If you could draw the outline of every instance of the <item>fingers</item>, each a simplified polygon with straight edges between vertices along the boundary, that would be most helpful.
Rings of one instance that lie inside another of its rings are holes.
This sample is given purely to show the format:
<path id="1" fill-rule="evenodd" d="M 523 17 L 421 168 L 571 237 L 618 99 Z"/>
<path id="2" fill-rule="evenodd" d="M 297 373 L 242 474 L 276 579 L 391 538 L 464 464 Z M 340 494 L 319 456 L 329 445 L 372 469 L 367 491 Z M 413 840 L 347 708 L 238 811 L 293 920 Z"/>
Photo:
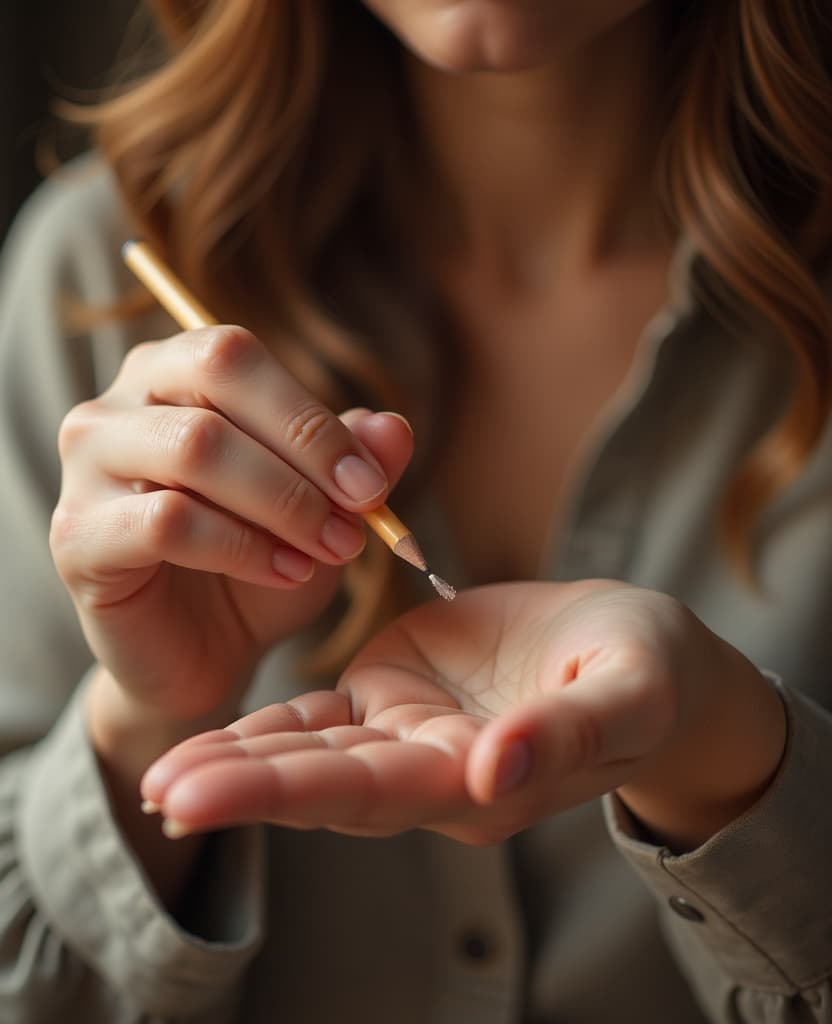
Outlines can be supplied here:
<path id="1" fill-rule="evenodd" d="M 256 821 L 331 828 L 362 827 L 394 832 L 455 814 L 467 801 L 464 788 L 464 761 L 450 751 L 422 743 L 402 743 L 364 726 L 347 726 L 316 733 L 294 733 L 257 737 L 252 740 L 202 744 L 180 751 L 175 771 L 166 776 L 171 767 L 150 770 L 142 786 L 143 796 L 161 807 L 165 816 L 190 831 Z"/>
<path id="2" fill-rule="evenodd" d="M 272 354 L 250 333 L 239 327 L 223 326 L 188 332 L 166 342 L 140 346 L 128 357 L 109 395 L 121 401 L 199 407 L 215 410 L 245 434 L 267 448 L 336 504 L 354 512 L 381 503 L 389 487 L 384 469 L 369 449 L 332 413 L 311 396 L 289 373 L 282 369 Z"/>
<path id="3" fill-rule="evenodd" d="M 483 723 L 463 714 L 452 715 L 447 708 L 426 709 L 404 708 L 398 721 L 388 715 L 386 723 L 358 726 L 350 721 L 350 701 L 335 692 L 303 695 L 290 705 L 275 705 L 245 717 L 228 729 L 185 741 L 158 761 L 144 774 L 141 796 L 176 822 L 177 833 L 251 821 L 267 821 L 301 827 L 325 827 L 345 831 L 368 830 L 375 834 L 386 834 L 442 820 L 464 817 L 471 804 L 464 787 L 464 762 L 473 737 Z"/>
<path id="4" fill-rule="evenodd" d="M 365 409 L 354 409 L 343 413 L 340 418 L 360 441 L 373 453 L 382 466 L 391 488 L 397 484 L 412 456 L 414 447 L 412 429 L 404 417 L 394 412 L 383 412 L 373 413 Z"/>
<path id="5" fill-rule="evenodd" d="M 222 416 L 210 410 L 151 405 L 100 418 L 105 420 L 76 441 L 76 451 L 93 470 L 112 478 L 152 482 L 153 486 L 198 495 L 210 504 L 252 524 L 318 560 L 334 565 L 358 555 L 365 543 L 365 533 L 356 518 L 333 507 L 328 498 L 309 481 Z"/>
<path id="6" fill-rule="evenodd" d="M 143 797 L 161 806 L 167 787 L 189 768 L 217 758 L 243 756 L 252 749 L 239 741 L 253 741 L 261 737 L 299 738 L 302 746 L 306 737 L 315 735 L 313 731 L 351 725 L 351 711 L 349 701 L 338 693 L 329 690 L 308 692 L 287 703 L 266 706 L 239 719 L 224 729 L 196 735 L 179 744 L 154 763 L 142 780 Z M 307 745 L 314 746 L 314 741 Z"/>
<path id="7" fill-rule="evenodd" d="M 622 783 L 632 772 L 632 765 L 661 742 L 669 727 L 648 668 L 626 664 L 626 659 L 549 695 L 530 701 L 490 721 L 443 706 L 405 704 L 380 711 L 369 726 L 348 723 L 345 701 L 337 713 L 324 697 L 312 698 L 310 721 L 340 723 L 307 732 L 299 714 L 277 705 L 240 721 L 233 732 L 183 744 L 160 761 L 148 773 L 141 789 L 175 824 L 175 834 L 251 821 L 266 821 L 304 828 L 321 827 L 358 834 L 389 834 L 406 828 L 425 827 L 472 842 L 497 841 L 546 815 L 596 797 Z"/>
<path id="8" fill-rule="evenodd" d="M 353 510 L 379 503 L 390 482 L 397 482 L 413 452 L 412 433 L 402 417 L 353 409 L 340 419 L 311 399 L 251 334 L 234 328 L 212 328 L 138 346 L 129 354 L 115 383 L 102 398 L 76 407 L 65 419 L 59 437 L 65 476 L 59 517 L 65 520 L 126 489 L 183 491 L 240 521 L 223 532 L 228 539 L 255 536 L 243 523 L 271 535 L 280 559 L 279 575 L 292 580 L 309 579 L 309 561 L 293 551 L 336 567 L 353 558 L 365 547 L 365 530 Z M 185 523 L 184 504 L 172 497 L 162 519 Z M 118 509 L 102 510 L 95 529 L 108 533 Z M 358 479 L 375 482 L 358 496 Z M 91 525 L 89 513 L 78 526 Z M 237 578 L 251 581 L 250 570 Z M 245 541 L 245 548 L 264 546 Z M 193 565 L 188 558 L 174 564 Z"/>
<path id="9" fill-rule="evenodd" d="M 600 795 L 622 782 L 639 759 L 657 748 L 670 733 L 674 714 L 668 688 L 663 687 L 648 659 L 631 660 L 625 654 L 550 695 L 526 703 L 490 722 L 475 739 L 466 769 L 466 784 L 472 798 L 485 806 L 511 793 L 524 792 L 552 812 Z"/>
<path id="10" fill-rule="evenodd" d="M 61 505 L 53 517 L 51 541 L 59 574 L 73 592 L 83 591 L 85 583 L 91 584 L 90 593 L 97 594 L 100 581 L 107 580 L 106 599 L 110 604 L 125 599 L 142 587 L 161 563 L 228 576 L 246 582 L 276 588 L 292 588 L 311 579 L 316 565 L 308 555 L 179 491 L 156 491 L 123 496 L 87 512 L 68 513 Z M 114 565 L 124 574 L 119 584 L 113 574 Z M 127 572 L 146 568 L 147 575 Z"/>

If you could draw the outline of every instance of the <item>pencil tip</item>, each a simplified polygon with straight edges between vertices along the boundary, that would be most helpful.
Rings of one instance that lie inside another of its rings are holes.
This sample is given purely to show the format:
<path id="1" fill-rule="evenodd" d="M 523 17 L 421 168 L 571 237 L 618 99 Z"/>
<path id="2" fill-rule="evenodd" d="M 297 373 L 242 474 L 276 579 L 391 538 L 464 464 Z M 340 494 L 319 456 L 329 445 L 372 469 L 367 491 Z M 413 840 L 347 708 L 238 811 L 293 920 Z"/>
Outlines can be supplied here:
<path id="1" fill-rule="evenodd" d="M 432 573 L 428 573 L 428 578 L 439 596 L 447 601 L 451 601 L 456 597 L 457 591 L 453 586 L 440 577 Z"/>
<path id="2" fill-rule="evenodd" d="M 393 549 L 395 554 L 423 572 L 427 571 L 427 564 L 413 534 L 407 534 L 400 538 Z"/>

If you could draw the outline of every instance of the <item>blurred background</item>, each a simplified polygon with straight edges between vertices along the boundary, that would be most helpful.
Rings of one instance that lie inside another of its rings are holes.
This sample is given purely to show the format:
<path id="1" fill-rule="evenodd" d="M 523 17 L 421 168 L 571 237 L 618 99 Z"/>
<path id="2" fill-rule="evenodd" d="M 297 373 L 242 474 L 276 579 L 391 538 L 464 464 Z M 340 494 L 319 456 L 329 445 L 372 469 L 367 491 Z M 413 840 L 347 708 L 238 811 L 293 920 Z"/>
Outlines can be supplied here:
<path id="1" fill-rule="evenodd" d="M 141 0 L 0 0 L 0 240 L 22 201 L 41 179 L 36 155 L 39 142 L 54 138 L 57 120 L 49 107 L 55 96 L 83 100 L 94 99 L 95 92 L 113 80 L 114 68 L 124 59 L 124 38 L 137 35 L 136 12 Z M 58 131 L 59 155 L 65 159 L 86 144 L 77 132 Z"/>

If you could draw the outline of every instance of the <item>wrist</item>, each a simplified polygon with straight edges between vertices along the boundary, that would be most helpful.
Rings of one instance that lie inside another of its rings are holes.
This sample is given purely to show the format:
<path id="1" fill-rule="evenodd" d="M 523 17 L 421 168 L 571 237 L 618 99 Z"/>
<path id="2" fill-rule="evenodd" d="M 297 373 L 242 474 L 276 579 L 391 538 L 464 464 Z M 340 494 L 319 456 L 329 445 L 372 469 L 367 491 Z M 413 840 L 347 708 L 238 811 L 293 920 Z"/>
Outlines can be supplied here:
<path id="1" fill-rule="evenodd" d="M 105 668 L 99 667 L 92 677 L 86 701 L 87 725 L 92 745 L 103 765 L 111 772 L 137 779 L 153 761 L 178 743 L 196 733 L 222 727 L 238 716 L 237 701 L 231 701 L 209 714 L 196 717 L 178 717 L 154 705 L 143 702 L 123 688 Z"/>
<path id="2" fill-rule="evenodd" d="M 787 738 L 785 705 L 770 682 L 740 652 L 713 636 L 720 649 L 718 662 L 722 669 L 697 687 L 697 696 L 673 740 L 618 791 L 618 795 L 655 839 L 679 853 L 696 848 L 746 811 L 766 792 L 781 762 Z"/>
<path id="3" fill-rule="evenodd" d="M 205 839 L 194 835 L 179 843 L 171 844 L 160 829 L 158 818 L 141 812 L 139 786 L 141 776 L 153 761 L 171 747 L 194 733 L 223 725 L 236 716 L 230 708 L 225 712 L 222 708 L 209 718 L 177 719 L 152 706 L 142 703 L 121 687 L 105 669 L 99 667 L 92 677 L 86 703 L 87 727 L 107 791 L 111 812 L 121 832 L 164 905 L 175 913 Z"/>

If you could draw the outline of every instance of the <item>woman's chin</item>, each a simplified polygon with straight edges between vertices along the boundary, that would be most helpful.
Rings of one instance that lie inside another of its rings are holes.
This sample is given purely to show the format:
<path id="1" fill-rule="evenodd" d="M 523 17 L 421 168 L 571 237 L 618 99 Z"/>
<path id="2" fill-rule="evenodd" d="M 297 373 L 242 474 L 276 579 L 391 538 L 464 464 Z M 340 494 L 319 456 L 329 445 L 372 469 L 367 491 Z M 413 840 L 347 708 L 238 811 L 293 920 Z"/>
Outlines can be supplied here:
<path id="1" fill-rule="evenodd" d="M 416 56 L 424 63 L 436 69 L 449 73 L 463 74 L 470 73 L 502 73 L 506 74 L 526 72 L 539 67 L 545 62 L 539 53 L 522 50 L 506 52 L 485 51 L 475 47 L 469 48 L 457 48 L 450 51 L 446 49 L 440 52 L 416 52 Z"/>
<path id="2" fill-rule="evenodd" d="M 536 20 L 516 9 L 504 8 L 497 14 L 492 11 L 484 11 L 475 4 L 461 5 L 444 13 L 439 24 L 434 20 L 427 31 L 414 33 L 403 41 L 424 63 L 447 72 L 460 73 L 488 72 L 506 73 L 527 71 L 545 64 L 552 58 L 551 41 Z"/>
<path id="3" fill-rule="evenodd" d="M 531 71 L 542 66 L 546 59 L 532 47 L 485 47 L 474 44 L 414 49 L 414 53 L 423 63 L 436 70 L 459 75 L 480 73 L 503 74 L 511 74 Z"/>

